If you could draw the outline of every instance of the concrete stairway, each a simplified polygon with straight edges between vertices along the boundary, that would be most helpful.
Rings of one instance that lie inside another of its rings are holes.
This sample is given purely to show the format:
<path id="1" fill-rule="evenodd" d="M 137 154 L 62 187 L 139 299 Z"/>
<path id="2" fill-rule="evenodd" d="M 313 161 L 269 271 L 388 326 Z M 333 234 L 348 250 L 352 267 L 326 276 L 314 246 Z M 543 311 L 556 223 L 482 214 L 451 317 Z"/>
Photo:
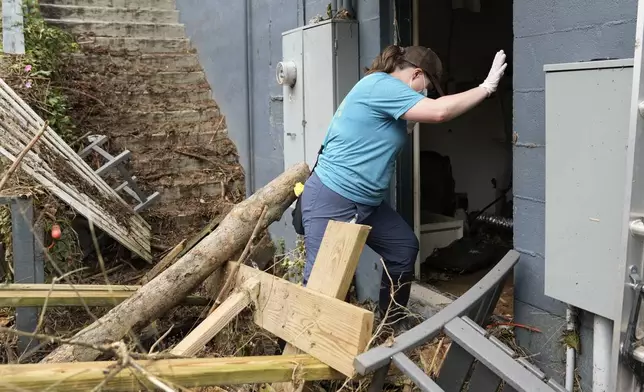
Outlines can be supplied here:
<path id="1" fill-rule="evenodd" d="M 162 200 L 149 211 L 154 218 L 162 217 L 165 231 L 170 226 L 180 230 L 186 224 L 197 226 L 208 218 L 208 207 L 233 186 L 235 193 L 243 193 L 243 174 L 238 162 L 235 146 L 228 138 L 225 123 L 212 96 L 208 82 L 182 25 L 173 0 L 40 0 L 40 7 L 46 21 L 72 32 L 81 46 L 82 53 L 75 55 L 75 62 L 82 69 L 77 78 L 88 85 L 96 86 L 96 98 L 104 105 L 120 106 L 127 109 L 119 111 L 117 121 L 109 115 L 96 114 L 95 122 L 105 121 L 103 132 L 122 149 L 126 148 L 133 152 L 132 173 L 144 187 L 161 191 Z"/>

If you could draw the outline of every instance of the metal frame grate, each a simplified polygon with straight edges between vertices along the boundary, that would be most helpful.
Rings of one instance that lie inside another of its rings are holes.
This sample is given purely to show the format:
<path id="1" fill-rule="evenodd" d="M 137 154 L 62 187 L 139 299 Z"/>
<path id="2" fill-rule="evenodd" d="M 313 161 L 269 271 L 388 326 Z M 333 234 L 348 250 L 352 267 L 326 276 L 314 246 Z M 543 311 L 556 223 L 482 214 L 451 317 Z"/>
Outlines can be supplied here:
<path id="1" fill-rule="evenodd" d="M 470 382 L 470 390 L 497 392 L 502 385 L 504 391 L 550 391 L 565 392 L 564 388 L 549 378 L 540 370 L 523 358 L 519 358 L 515 352 L 493 336 L 489 336 L 481 326 L 489 319 L 495 307 L 507 278 L 519 259 L 519 254 L 515 251 L 510 251 L 480 282 L 451 304 L 426 321 L 397 337 L 392 345 L 383 345 L 370 350 L 355 358 L 355 368 L 361 376 L 374 372 L 369 392 L 378 392 L 382 390 L 390 364 L 394 365 L 411 379 L 422 391 L 433 392 L 460 392 L 466 383 Z M 434 381 L 403 353 L 421 345 L 436 337 L 443 330 L 453 341 L 438 379 Z"/>

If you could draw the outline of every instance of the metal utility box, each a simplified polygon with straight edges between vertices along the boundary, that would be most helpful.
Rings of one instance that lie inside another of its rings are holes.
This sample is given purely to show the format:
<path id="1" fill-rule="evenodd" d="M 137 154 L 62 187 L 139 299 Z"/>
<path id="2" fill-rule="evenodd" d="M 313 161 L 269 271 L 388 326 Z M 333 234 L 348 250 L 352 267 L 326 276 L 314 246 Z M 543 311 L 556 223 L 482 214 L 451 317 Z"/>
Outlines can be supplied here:
<path id="1" fill-rule="evenodd" d="M 312 169 L 328 127 L 336 109 L 345 96 L 359 79 L 359 52 L 358 23 L 350 20 L 329 20 L 284 32 L 282 40 L 283 60 L 277 66 L 277 80 L 283 86 L 284 128 L 284 159 L 285 169 L 305 160 Z"/>
<path id="2" fill-rule="evenodd" d="M 632 85 L 632 60 L 609 60 L 545 66 L 546 160 L 545 187 L 546 198 L 545 211 L 545 294 L 551 297 L 612 320 L 619 320 L 621 310 L 616 305 L 623 294 L 623 286 L 615 283 L 624 280 L 620 273 L 623 220 L 626 180 L 626 153 Z"/>

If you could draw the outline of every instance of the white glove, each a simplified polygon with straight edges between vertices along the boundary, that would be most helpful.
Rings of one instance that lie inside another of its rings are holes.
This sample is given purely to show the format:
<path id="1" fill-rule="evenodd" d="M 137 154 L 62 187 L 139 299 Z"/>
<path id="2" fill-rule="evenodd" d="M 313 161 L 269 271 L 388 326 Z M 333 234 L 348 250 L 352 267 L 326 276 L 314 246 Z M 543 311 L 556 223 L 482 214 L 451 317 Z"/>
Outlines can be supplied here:
<path id="1" fill-rule="evenodd" d="M 506 60 L 506 56 L 503 50 L 497 52 L 492 64 L 490 71 L 487 77 L 484 81 L 480 86 L 487 91 L 489 96 L 497 90 L 499 82 L 504 73 L 507 66 Z"/>

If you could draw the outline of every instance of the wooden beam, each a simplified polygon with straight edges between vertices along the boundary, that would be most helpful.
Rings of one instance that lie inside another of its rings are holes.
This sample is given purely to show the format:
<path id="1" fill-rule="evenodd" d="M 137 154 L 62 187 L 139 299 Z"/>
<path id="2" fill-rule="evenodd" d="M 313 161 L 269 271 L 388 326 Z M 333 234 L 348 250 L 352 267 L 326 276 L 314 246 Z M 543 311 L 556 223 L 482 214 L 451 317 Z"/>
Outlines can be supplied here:
<path id="1" fill-rule="evenodd" d="M 138 288 L 137 286 L 115 286 L 97 285 L 93 287 L 89 285 L 74 285 L 75 290 L 68 285 L 53 285 L 41 284 L 28 284 L 18 285 L 0 285 L 0 307 L 43 307 L 46 301 L 48 307 L 83 306 L 83 301 L 87 306 L 98 307 L 111 307 L 122 302 L 134 294 Z M 194 306 L 207 306 L 211 300 L 203 297 L 191 296 L 186 298 L 183 304 Z M 26 286 L 27 288 L 20 288 L 14 286 Z"/>
<path id="2" fill-rule="evenodd" d="M 240 291 L 231 295 L 177 345 L 169 352 L 173 355 L 191 357 L 195 355 L 218 333 L 245 308 L 252 303 L 256 303 L 260 285 L 259 279 L 251 278 L 240 287 Z"/>
<path id="3" fill-rule="evenodd" d="M 355 274 L 359 260 L 371 228 L 369 226 L 333 221 L 329 221 L 307 284 L 307 288 L 332 297 L 344 300 L 349 290 L 351 282 Z"/>
<path id="4" fill-rule="evenodd" d="M 329 221 L 312 270 L 307 283 L 307 288 L 337 299 L 344 300 L 349 290 L 351 282 L 357 268 L 360 256 L 371 228 L 367 226 L 335 221 Z M 290 392 L 297 389 L 294 382 L 272 385 L 276 391 Z M 296 347 L 287 343 L 283 351 L 283 355 L 295 355 L 303 352 Z M 303 390 L 308 390 L 305 385 Z"/>
<path id="5" fill-rule="evenodd" d="M 340 377 L 330 367 L 308 355 L 298 356 L 271 356 L 253 357 L 180 359 L 149 361 L 137 361 L 138 364 L 160 379 L 187 388 L 193 388 L 205 386 L 267 383 L 291 380 L 294 376 L 306 380 L 319 380 L 336 379 Z M 0 392 L 11 392 L 21 390 L 60 392 L 85 392 L 91 390 L 106 378 L 105 370 L 115 362 L 74 362 L 66 363 L 0 365 Z M 107 384 L 103 390 L 116 391 L 138 391 L 143 389 L 131 371 L 123 370 Z M 153 390 L 154 386 L 150 384 L 145 386 Z M 141 380 L 146 378 L 138 375 Z"/>
<path id="6" fill-rule="evenodd" d="M 327 296 L 242 264 L 237 274 L 236 284 L 240 285 L 248 279 L 255 278 L 260 279 L 260 289 L 254 319 L 256 324 L 313 356 L 347 376 L 354 376 L 353 361 L 356 355 L 362 353 L 372 333 L 374 315 L 370 311 Z M 230 272 L 235 263 L 228 263 L 228 272 Z"/>
<path id="7" fill-rule="evenodd" d="M 73 284 L 75 285 L 67 284 L 20 284 L 16 283 L 14 284 L 0 284 L 0 291 L 45 291 L 47 292 L 51 290 L 56 291 L 73 291 L 77 290 L 82 291 L 124 291 L 133 292 L 139 289 L 142 286 L 136 285 L 110 285 L 88 284 Z"/>

